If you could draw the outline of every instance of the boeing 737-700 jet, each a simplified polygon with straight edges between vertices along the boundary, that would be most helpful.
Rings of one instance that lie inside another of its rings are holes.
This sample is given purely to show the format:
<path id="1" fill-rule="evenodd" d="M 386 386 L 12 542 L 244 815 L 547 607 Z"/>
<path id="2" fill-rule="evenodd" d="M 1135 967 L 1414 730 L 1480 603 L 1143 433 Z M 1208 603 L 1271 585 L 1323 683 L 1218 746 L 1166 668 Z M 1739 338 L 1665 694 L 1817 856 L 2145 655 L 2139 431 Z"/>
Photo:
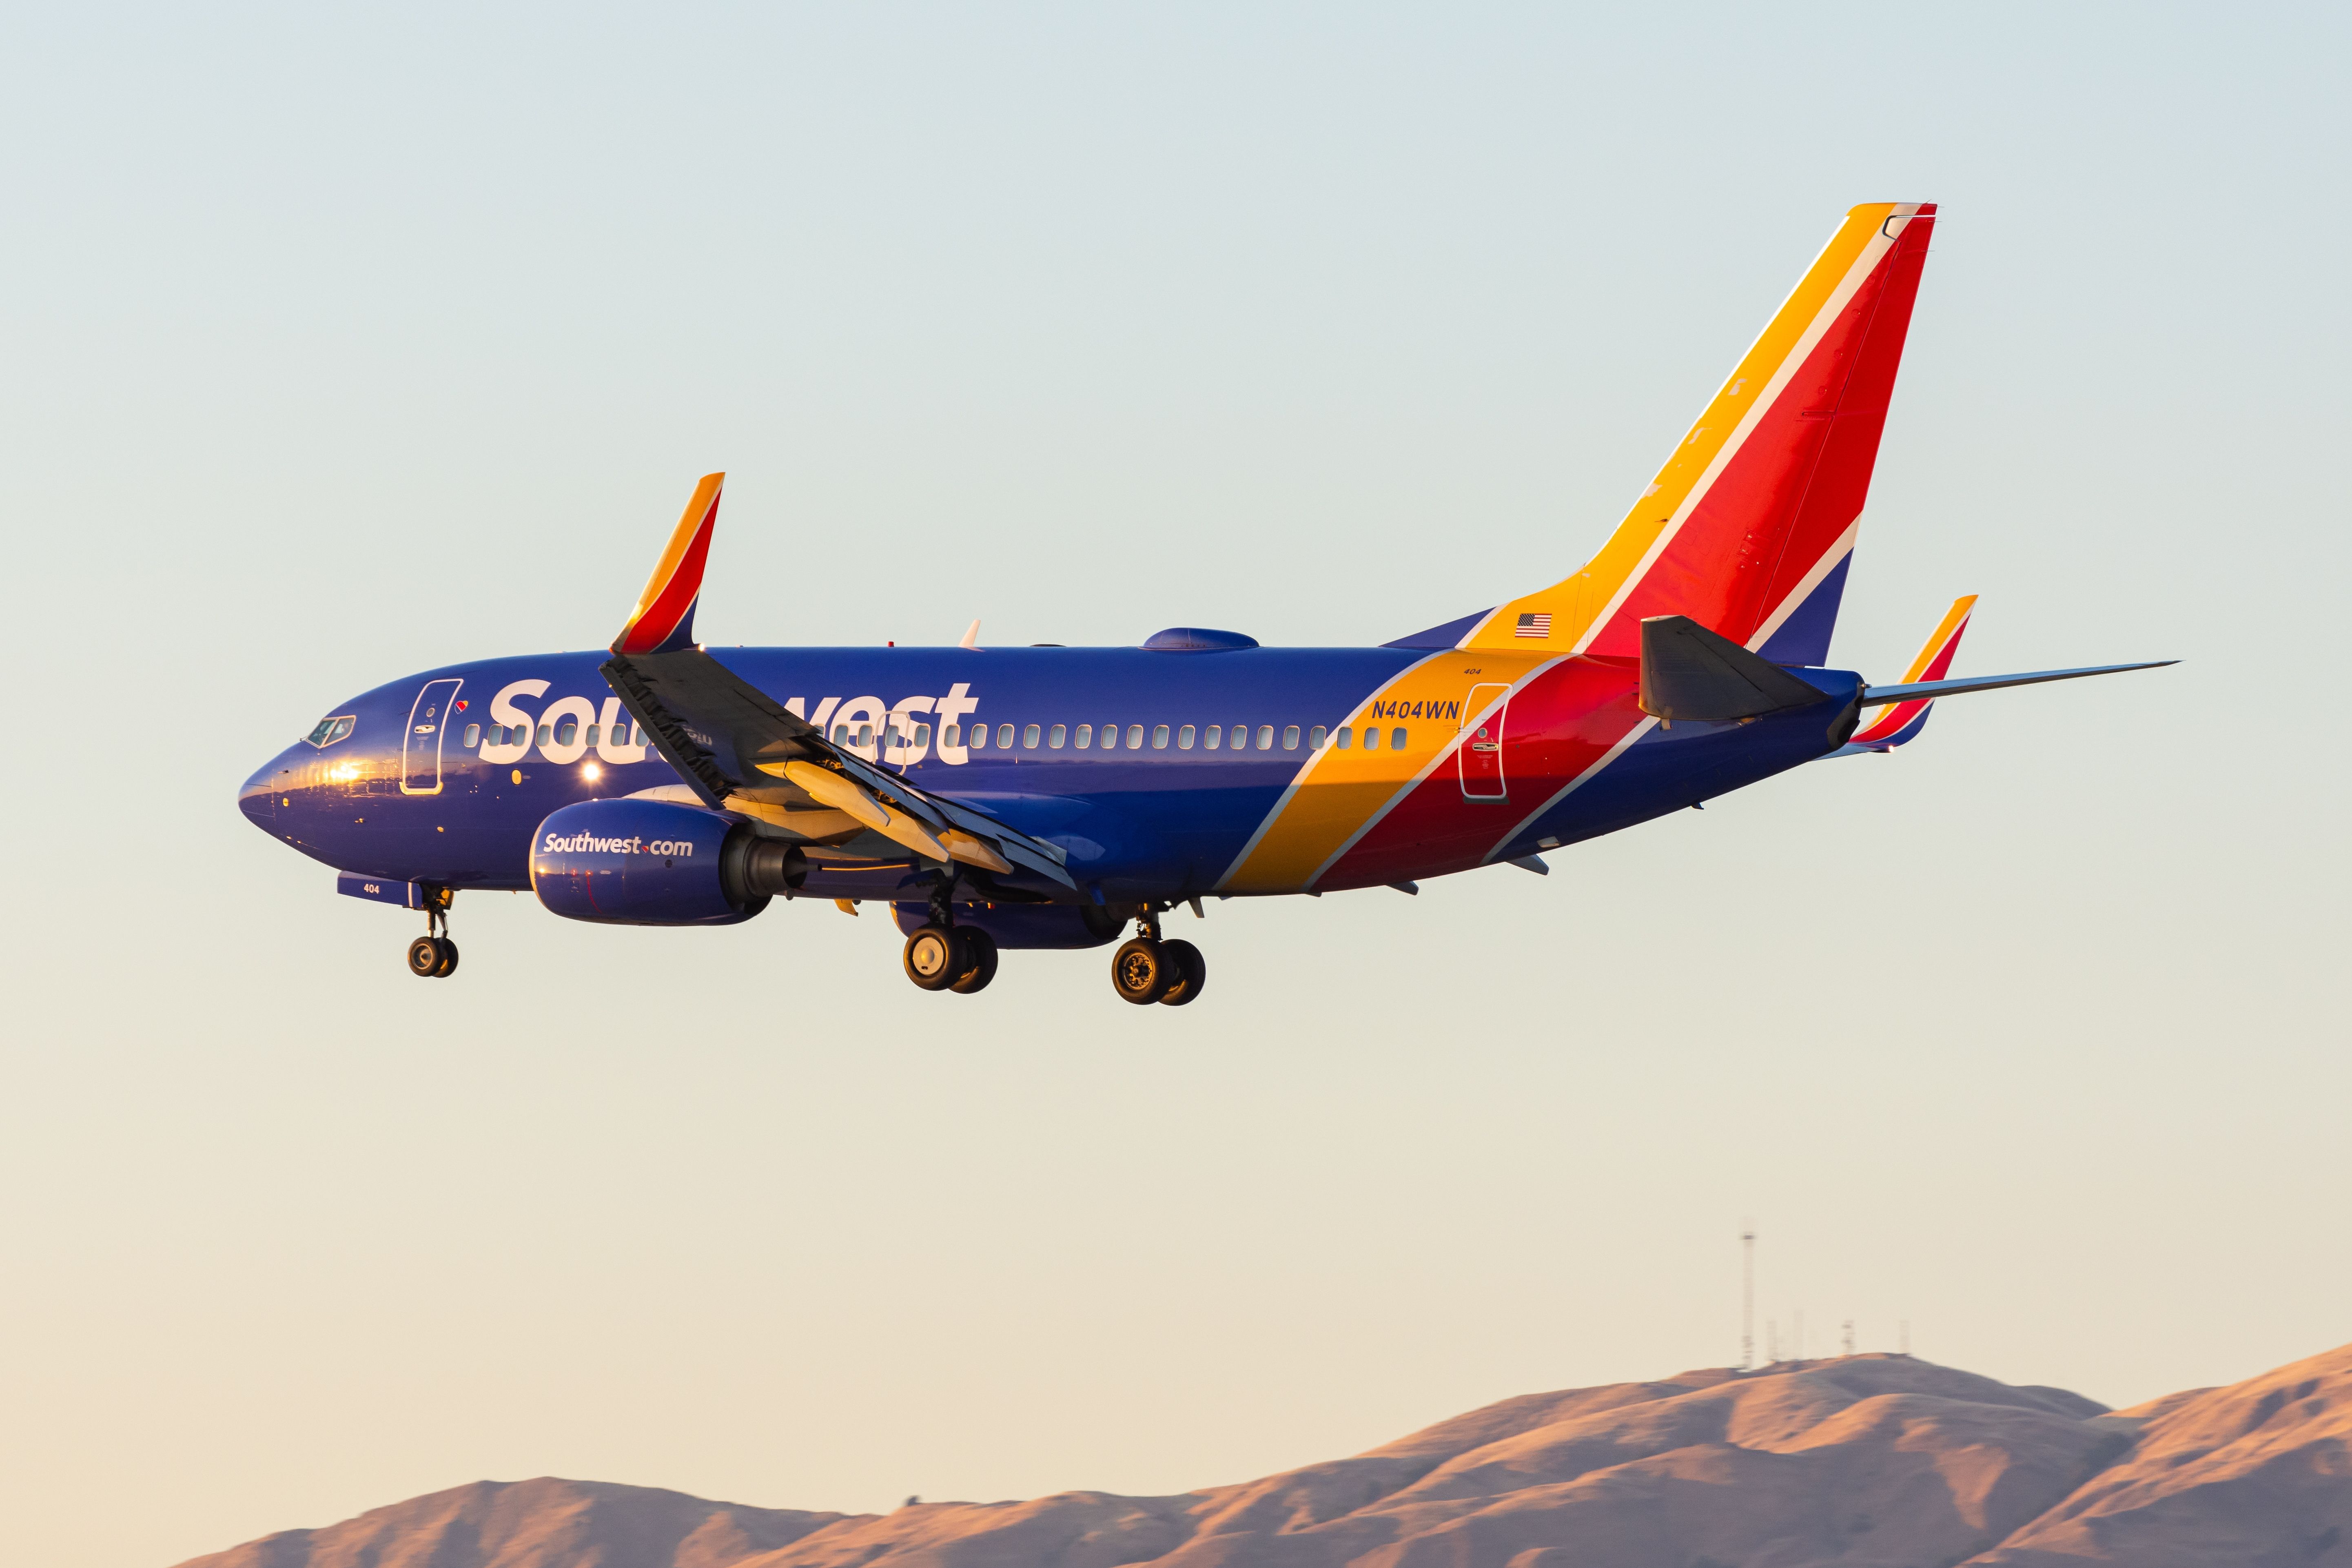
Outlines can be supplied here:
<path id="1" fill-rule="evenodd" d="M 777 896 L 888 905 L 905 934 L 904 972 L 919 988 L 971 994 L 990 984 L 1002 950 L 1100 946 L 1136 928 L 1112 958 L 1114 988 L 1129 1003 L 1185 1005 L 1202 994 L 1206 963 L 1192 943 L 1162 936 L 1161 915 L 1205 899 L 1392 887 L 1503 864 L 1543 871 L 1543 853 L 1672 813 L 1817 759 L 1889 750 L 1916 736 L 1938 696 L 2150 667 L 2147 663 L 1956 679 L 1948 669 L 1974 600 L 1957 603 L 1901 682 L 1879 687 L 1825 662 L 1935 217 L 1928 203 L 1856 206 L 1596 556 L 1549 586 L 1371 648 L 1269 648 L 1234 632 L 1172 627 L 1129 647 L 924 648 L 706 648 L 693 630 L 723 476 L 702 479 L 621 633 L 604 652 L 491 658 L 409 675 L 343 703 L 246 782 L 239 804 L 257 826 L 341 872 L 339 890 L 425 913 L 407 960 L 421 977 L 457 969 L 446 918 L 458 891 L 527 889 L 562 917 L 625 925 L 725 925 L 758 916 Z"/>

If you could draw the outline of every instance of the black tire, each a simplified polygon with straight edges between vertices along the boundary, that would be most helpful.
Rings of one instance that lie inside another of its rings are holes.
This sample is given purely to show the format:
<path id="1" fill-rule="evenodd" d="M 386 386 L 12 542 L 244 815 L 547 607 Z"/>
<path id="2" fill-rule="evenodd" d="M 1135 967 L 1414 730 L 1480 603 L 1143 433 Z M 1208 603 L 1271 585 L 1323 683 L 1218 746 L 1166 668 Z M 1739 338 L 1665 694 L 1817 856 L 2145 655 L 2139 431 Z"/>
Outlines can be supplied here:
<path id="1" fill-rule="evenodd" d="M 1162 942 L 1161 947 L 1175 977 L 1159 999 L 1163 1005 L 1182 1006 L 1197 999 L 1204 986 L 1206 971 L 1205 959 L 1194 945 L 1181 938 Z"/>
<path id="2" fill-rule="evenodd" d="M 903 965 L 908 979 L 919 988 L 933 992 L 948 989 L 969 966 L 961 933 L 952 928 L 926 923 L 908 937 L 903 953 Z"/>
<path id="3" fill-rule="evenodd" d="M 1159 1001 L 1177 974 L 1160 942 L 1139 937 L 1125 943 L 1115 952 L 1112 966 L 1113 986 L 1122 999 L 1137 1005 L 1150 1005 Z"/>
<path id="4" fill-rule="evenodd" d="M 435 977 L 439 972 L 442 957 L 437 940 L 430 935 L 415 939 L 407 948 L 407 963 L 411 973 L 418 977 Z"/>
<path id="5" fill-rule="evenodd" d="M 998 965 L 998 950 L 992 937 L 985 931 L 977 928 L 959 928 L 959 933 L 963 942 L 968 966 L 947 988 L 959 994 L 970 994 L 984 989 L 995 976 Z"/>
<path id="6" fill-rule="evenodd" d="M 456 972 L 459 959 L 458 948 L 452 939 L 444 937 L 436 939 L 443 953 L 440 963 L 434 973 L 436 977 L 447 977 Z"/>

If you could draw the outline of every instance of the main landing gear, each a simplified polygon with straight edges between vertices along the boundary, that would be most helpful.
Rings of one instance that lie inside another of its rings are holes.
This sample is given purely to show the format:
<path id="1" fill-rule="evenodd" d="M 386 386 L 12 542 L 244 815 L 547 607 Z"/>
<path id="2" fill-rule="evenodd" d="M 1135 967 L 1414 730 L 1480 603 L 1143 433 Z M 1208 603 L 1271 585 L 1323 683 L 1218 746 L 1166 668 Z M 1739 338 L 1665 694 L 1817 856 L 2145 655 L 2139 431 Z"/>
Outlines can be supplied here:
<path id="1" fill-rule="evenodd" d="M 994 978 L 999 962 L 996 945 L 987 932 L 976 927 L 933 924 L 924 925 L 907 940 L 903 961 L 908 978 L 921 989 L 967 994 L 981 991 Z"/>
<path id="2" fill-rule="evenodd" d="M 1111 962 L 1114 989 L 1123 1000 L 1140 1005 L 1155 1003 L 1174 1006 L 1185 1005 L 1198 997 L 1205 984 L 1206 961 L 1194 945 L 1181 939 L 1160 939 L 1158 911 L 1147 905 L 1137 919 L 1139 934 L 1118 947 Z"/>
<path id="3" fill-rule="evenodd" d="M 995 976 L 999 959 L 995 942 L 984 929 L 953 922 L 952 883 L 943 880 L 934 886 L 926 923 L 908 936 L 902 956 L 907 977 L 921 990 L 969 994 L 985 988 Z M 1192 942 L 1161 937 L 1159 907 L 1146 903 L 1136 910 L 1137 935 L 1118 948 L 1112 961 L 1113 987 L 1126 1002 L 1184 1006 L 1198 998 L 1206 983 L 1206 961 Z M 1118 930 L 1118 916 L 1108 910 L 1088 910 L 1089 919 L 1099 913 L 1104 923 L 1091 928 L 1097 940 Z"/>
<path id="4" fill-rule="evenodd" d="M 954 925 L 952 918 L 952 879 L 943 879 L 933 889 L 929 922 L 908 938 L 902 961 L 908 978 L 920 989 L 971 994 L 985 988 L 996 975 L 999 954 L 992 937 L 978 927 Z"/>
<path id="5" fill-rule="evenodd" d="M 455 897 L 452 889 L 429 887 L 426 891 L 427 934 L 414 941 L 406 950 L 409 972 L 421 978 L 445 978 L 455 973 L 460 954 L 457 945 L 447 935 L 447 911 Z"/>

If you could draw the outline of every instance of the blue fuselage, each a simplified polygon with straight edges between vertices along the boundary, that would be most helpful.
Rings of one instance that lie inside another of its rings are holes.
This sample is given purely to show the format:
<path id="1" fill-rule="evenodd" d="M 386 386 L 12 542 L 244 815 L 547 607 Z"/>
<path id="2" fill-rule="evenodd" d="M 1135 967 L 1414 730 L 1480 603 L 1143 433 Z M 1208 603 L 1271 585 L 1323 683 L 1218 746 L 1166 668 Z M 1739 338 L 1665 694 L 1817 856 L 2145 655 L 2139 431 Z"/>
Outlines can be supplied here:
<path id="1" fill-rule="evenodd" d="M 925 791 L 950 797 L 1063 848 L 1081 889 L 1111 899 L 1174 899 L 1217 891 L 1273 821 L 1313 805 L 1292 798 L 1318 746 L 1364 745 L 1367 730 L 1405 772 L 1404 790 L 1436 803 L 1429 834 L 1357 867 L 1339 858 L 1286 890 L 1305 891 L 1445 874 L 1582 839 L 1698 802 L 1833 751 L 1835 724 L 1860 688 L 1852 672 L 1806 669 L 1822 704 L 1746 724 L 1653 724 L 1632 710 L 1638 671 L 1631 661 L 1564 659 L 1546 668 L 1568 695 L 1540 701 L 1532 684 L 1493 714 L 1495 780 L 1472 784 L 1467 740 L 1475 710 L 1433 701 L 1375 715 L 1370 700 L 1416 663 L 1461 656 L 1410 649 L 1244 649 L 1197 652 L 1043 647 L 1016 649 L 714 648 L 711 656 L 775 700 Z M 640 739 L 598 671 L 603 654 L 569 652 L 448 666 L 380 686 L 333 710 L 339 720 L 273 758 L 243 786 L 242 810 L 272 836 L 342 871 L 456 889 L 527 889 L 535 828 L 560 806 L 679 785 L 679 773 Z M 824 896 L 890 897 L 910 868 L 820 866 L 804 890 Z M 1622 719 L 1626 742 L 1596 764 L 1569 742 L 1604 709 Z"/>

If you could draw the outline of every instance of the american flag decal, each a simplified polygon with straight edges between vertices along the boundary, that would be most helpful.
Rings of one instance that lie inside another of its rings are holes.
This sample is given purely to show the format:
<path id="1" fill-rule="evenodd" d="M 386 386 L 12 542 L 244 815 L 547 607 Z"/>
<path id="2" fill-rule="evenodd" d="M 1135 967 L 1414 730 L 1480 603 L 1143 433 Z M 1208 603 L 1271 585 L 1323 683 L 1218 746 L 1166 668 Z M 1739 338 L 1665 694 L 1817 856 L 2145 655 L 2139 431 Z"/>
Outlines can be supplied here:
<path id="1" fill-rule="evenodd" d="M 1549 638 L 1553 616 L 1549 612 L 1530 612 L 1518 615 L 1514 635 L 1520 638 Z"/>

